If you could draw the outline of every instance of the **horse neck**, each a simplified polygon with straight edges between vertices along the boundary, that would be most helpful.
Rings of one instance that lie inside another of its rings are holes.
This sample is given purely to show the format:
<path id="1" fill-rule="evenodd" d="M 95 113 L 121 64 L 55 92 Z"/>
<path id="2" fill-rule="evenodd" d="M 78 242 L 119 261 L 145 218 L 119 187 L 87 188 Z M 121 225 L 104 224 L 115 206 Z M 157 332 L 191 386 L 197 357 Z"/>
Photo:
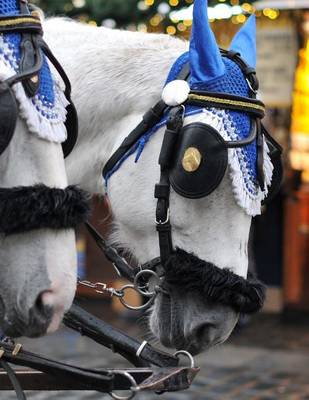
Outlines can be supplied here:
<path id="1" fill-rule="evenodd" d="M 79 140 L 72 154 L 68 157 L 66 165 L 70 183 L 80 184 L 92 193 L 102 193 L 104 189 L 101 176 L 103 167 L 113 151 L 137 124 L 145 112 L 160 99 L 165 80 L 172 65 L 179 55 L 185 51 L 187 46 L 185 42 L 163 35 L 155 35 L 111 30 L 103 28 L 89 28 L 77 23 L 67 22 L 60 19 L 53 19 L 46 23 L 45 30 L 49 42 L 53 50 L 64 66 L 71 80 L 73 91 L 73 99 L 79 115 Z M 56 32 L 62 30 L 61 40 Z M 76 57 L 76 48 L 80 49 Z M 78 162 L 79 168 L 75 167 Z"/>

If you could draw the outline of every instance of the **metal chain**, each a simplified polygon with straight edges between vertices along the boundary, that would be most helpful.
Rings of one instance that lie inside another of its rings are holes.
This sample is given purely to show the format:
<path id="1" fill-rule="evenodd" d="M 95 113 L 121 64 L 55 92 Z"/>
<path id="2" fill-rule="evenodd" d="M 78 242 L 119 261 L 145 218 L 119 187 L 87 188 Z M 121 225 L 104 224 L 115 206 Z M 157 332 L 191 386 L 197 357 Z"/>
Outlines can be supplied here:
<path id="1" fill-rule="evenodd" d="M 86 280 L 82 280 L 78 279 L 78 285 L 82 286 L 87 287 L 94 290 L 94 292 L 98 293 L 103 295 L 104 294 L 108 295 L 112 297 L 114 296 L 118 298 L 122 298 L 125 294 L 123 290 L 121 289 L 116 289 L 112 287 L 108 287 L 107 284 L 100 282 L 96 282 L 94 283 Z"/>
<path id="2" fill-rule="evenodd" d="M 113 296 L 118 298 L 122 304 L 122 305 L 131 310 L 142 310 L 146 309 L 152 305 L 158 293 L 165 291 L 160 287 L 161 279 L 157 273 L 151 270 L 141 270 L 136 276 L 134 280 L 134 284 L 127 284 L 120 288 L 121 289 L 116 289 L 112 287 L 108 287 L 107 284 L 100 282 L 91 282 L 86 280 L 82 280 L 78 279 L 78 285 L 86 287 L 94 290 L 94 292 L 104 295 L 105 294 L 113 297 Z M 140 306 L 133 306 L 127 303 L 124 298 L 126 290 L 133 290 L 139 294 L 148 298 L 148 301 L 144 304 Z M 150 280 L 153 279 L 152 285 L 150 285 Z"/>

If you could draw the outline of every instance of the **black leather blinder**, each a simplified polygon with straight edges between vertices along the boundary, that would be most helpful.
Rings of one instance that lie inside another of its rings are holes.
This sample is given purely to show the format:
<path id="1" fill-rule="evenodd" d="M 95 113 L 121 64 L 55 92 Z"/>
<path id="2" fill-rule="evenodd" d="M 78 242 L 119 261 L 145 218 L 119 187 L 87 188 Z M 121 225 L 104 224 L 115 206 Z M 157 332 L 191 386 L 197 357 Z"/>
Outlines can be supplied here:
<path id="1" fill-rule="evenodd" d="M 202 123 L 196 122 L 184 126 L 180 132 L 176 145 L 175 156 L 170 172 L 170 182 L 174 190 L 179 194 L 187 198 L 195 199 L 204 197 L 208 195 L 217 188 L 223 178 L 227 168 L 228 160 L 228 154 L 227 147 L 224 140 L 218 132 L 212 126 Z"/>
<path id="2" fill-rule="evenodd" d="M 14 93 L 10 87 L 3 82 L 0 86 L 0 156 L 8 146 L 13 136 L 15 130 L 18 112 L 18 108 Z"/>

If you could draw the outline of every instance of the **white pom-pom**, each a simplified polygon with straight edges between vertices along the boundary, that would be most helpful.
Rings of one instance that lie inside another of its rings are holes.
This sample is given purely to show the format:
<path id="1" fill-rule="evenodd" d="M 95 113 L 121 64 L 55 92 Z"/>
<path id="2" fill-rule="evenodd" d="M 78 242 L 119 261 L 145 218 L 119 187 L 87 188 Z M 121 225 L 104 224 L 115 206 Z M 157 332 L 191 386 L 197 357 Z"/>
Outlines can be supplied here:
<path id="1" fill-rule="evenodd" d="M 174 106 L 179 105 L 183 103 L 187 100 L 190 90 L 190 86 L 189 85 L 186 81 L 182 80 L 175 80 L 170 82 L 165 86 L 165 87 L 162 93 L 162 100 L 169 106 Z"/>

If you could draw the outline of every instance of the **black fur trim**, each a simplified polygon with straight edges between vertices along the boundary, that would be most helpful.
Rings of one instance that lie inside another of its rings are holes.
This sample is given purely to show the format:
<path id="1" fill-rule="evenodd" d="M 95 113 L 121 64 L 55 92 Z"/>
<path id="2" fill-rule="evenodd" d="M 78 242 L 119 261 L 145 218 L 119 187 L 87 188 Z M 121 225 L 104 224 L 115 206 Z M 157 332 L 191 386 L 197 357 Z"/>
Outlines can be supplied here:
<path id="1" fill-rule="evenodd" d="M 64 189 L 54 188 L 53 189 L 41 184 L 27 187 L 0 188 L 0 232 L 7 235 L 25 232 L 30 230 L 44 228 L 59 229 L 74 228 L 79 224 L 88 219 L 90 211 L 89 204 L 90 197 L 88 193 L 74 186 L 69 186 Z"/>
<path id="2" fill-rule="evenodd" d="M 175 285 L 183 287 L 186 291 L 199 292 L 208 300 L 214 302 L 218 302 L 231 307 L 237 312 L 248 313 L 254 313 L 262 308 L 265 298 L 265 286 L 250 273 L 246 280 L 227 269 L 221 269 L 212 264 L 200 259 L 193 254 L 190 254 L 181 249 L 177 249 L 164 266 L 165 285 Z"/>

